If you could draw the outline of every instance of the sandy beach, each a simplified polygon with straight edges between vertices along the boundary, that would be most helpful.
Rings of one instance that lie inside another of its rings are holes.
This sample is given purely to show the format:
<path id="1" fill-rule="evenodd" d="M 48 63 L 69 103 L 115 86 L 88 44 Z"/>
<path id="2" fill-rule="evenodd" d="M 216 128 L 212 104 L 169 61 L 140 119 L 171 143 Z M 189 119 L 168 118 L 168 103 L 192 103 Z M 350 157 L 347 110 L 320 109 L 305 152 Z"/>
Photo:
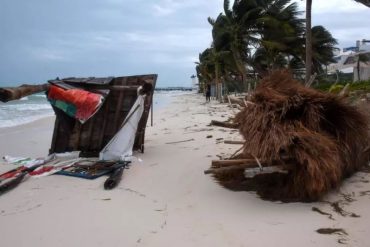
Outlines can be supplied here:
<path id="1" fill-rule="evenodd" d="M 211 176 L 202 174 L 219 155 L 228 157 L 241 146 L 224 144 L 223 140 L 240 140 L 242 136 L 235 130 L 208 126 L 211 120 L 226 120 L 234 113 L 227 105 L 214 102 L 205 104 L 204 96 L 193 94 L 186 94 L 181 96 L 175 96 L 169 105 L 159 111 L 155 111 L 153 127 L 148 126 L 146 130 L 145 153 L 135 153 L 136 158 L 129 169 L 124 172 L 123 179 L 117 188 L 111 191 L 104 191 L 103 186 L 104 178 L 88 180 L 56 175 L 40 178 L 31 178 L 21 184 L 16 188 L 0 197 L 0 218 L 1 246 L 8 247 L 36 246 L 40 247 L 73 246 L 213 246 L 357 246 L 368 246 L 370 214 L 368 208 L 370 201 L 370 175 L 366 173 L 357 173 L 343 183 L 340 189 L 329 194 L 323 201 L 314 203 L 287 203 L 263 201 L 253 192 L 234 192 L 217 185 Z M 39 157 L 47 155 L 51 140 L 54 117 L 16 127 L 0 129 L 0 155 L 5 155 Z M 338 234 L 320 234 L 316 231 L 322 228 L 339 228 L 345 231 Z M 12 169 L 10 165 L 0 164 L 0 172 Z"/>

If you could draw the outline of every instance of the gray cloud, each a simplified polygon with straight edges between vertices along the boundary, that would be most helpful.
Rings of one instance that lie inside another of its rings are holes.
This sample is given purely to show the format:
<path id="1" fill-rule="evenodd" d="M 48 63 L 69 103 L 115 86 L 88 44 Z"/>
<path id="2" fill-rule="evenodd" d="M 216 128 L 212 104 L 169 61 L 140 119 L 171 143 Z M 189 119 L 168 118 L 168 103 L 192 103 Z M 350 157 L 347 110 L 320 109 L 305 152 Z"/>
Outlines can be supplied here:
<path id="1" fill-rule="evenodd" d="M 77 76 L 113 76 L 133 74 L 152 73 L 159 73 L 159 85 L 190 85 L 189 76 L 194 73 L 194 63 L 197 59 L 198 53 L 207 47 L 211 41 L 210 27 L 206 20 L 207 16 L 216 16 L 222 8 L 222 0 L 218 0 L 211 4 L 206 0 L 162 0 L 158 1 L 150 0 L 107 0 L 103 1 L 95 0 L 66 0 L 62 1 L 38 0 L 31 1 L 11 0 L 2 0 L 0 4 L 0 30 L 2 38 L 0 42 L 0 82 L 5 83 L 30 82 L 42 82 L 54 77 Z"/>
<path id="2" fill-rule="evenodd" d="M 43 82 L 54 77 L 81 76 L 113 76 L 148 73 L 159 73 L 159 86 L 176 85 L 190 85 L 190 75 L 195 74 L 194 65 L 199 53 L 211 44 L 211 28 L 207 21 L 207 16 L 216 17 L 222 10 L 223 0 L 67 0 L 60 1 L 55 0 L 0 0 L 0 83 Z M 369 9 L 352 9 L 347 14 L 327 12 L 327 6 L 323 10 L 314 15 L 314 24 L 324 25 L 338 38 L 341 45 L 352 45 L 356 39 L 369 38 L 360 36 L 370 33 L 365 19 L 369 19 Z"/>
<path id="3" fill-rule="evenodd" d="M 338 47 L 342 48 L 355 45 L 356 40 L 365 39 L 370 39 L 370 26 L 368 25 L 370 18 L 370 8 L 368 8 L 363 5 L 352 0 L 326 0 L 324 1 L 313 1 L 312 12 L 312 19 L 313 25 L 321 25 L 328 29 L 338 41 Z M 296 0 L 301 10 L 305 10 L 305 1 Z"/>

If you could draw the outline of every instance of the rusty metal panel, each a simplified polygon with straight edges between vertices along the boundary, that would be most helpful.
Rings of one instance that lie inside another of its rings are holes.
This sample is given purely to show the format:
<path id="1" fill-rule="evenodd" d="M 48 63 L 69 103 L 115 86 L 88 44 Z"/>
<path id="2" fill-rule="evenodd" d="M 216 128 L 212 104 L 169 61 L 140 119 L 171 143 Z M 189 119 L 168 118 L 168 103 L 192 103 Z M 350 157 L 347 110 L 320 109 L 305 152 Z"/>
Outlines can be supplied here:
<path id="1" fill-rule="evenodd" d="M 56 118 L 54 132 L 51 147 L 49 153 L 80 150 L 82 156 L 97 156 L 102 149 L 118 131 L 123 121 L 137 98 L 137 88 L 145 83 L 151 83 L 154 91 L 157 78 L 156 74 L 144 75 L 110 78 L 94 78 L 94 81 L 90 78 L 69 78 L 56 81 L 50 81 L 53 85 L 61 82 L 71 86 L 84 83 L 84 89 L 88 89 L 96 90 L 98 85 L 99 90 L 109 90 L 109 94 L 99 111 L 85 123 L 81 124 L 76 120 L 68 116 L 61 111 L 55 108 Z M 134 150 L 144 150 L 144 144 L 145 130 L 150 109 L 152 105 L 153 93 L 146 97 L 144 111 L 143 115 L 139 123 L 134 146 Z"/>

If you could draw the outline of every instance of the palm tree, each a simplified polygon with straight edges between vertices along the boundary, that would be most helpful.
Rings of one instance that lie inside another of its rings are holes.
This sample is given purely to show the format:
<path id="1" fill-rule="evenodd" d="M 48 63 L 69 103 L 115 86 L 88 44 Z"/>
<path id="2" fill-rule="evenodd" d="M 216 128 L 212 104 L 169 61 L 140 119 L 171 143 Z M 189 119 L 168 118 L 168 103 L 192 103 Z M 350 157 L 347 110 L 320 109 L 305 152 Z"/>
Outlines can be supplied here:
<path id="1" fill-rule="evenodd" d="M 312 37 L 312 63 L 313 71 L 319 74 L 323 73 L 323 67 L 331 63 L 335 63 L 334 56 L 334 50 L 337 48 L 334 46 L 338 44 L 336 39 L 332 37 L 331 33 L 326 29 L 322 26 L 315 26 L 311 29 Z"/>
<path id="2" fill-rule="evenodd" d="M 293 69 L 306 67 L 306 80 L 310 77 L 312 70 L 317 71 L 322 70 L 322 66 L 331 62 L 333 57 L 333 51 L 336 41 L 324 27 L 315 27 L 311 29 L 311 12 L 312 0 L 307 0 L 306 19 L 306 32 L 305 28 L 305 20 L 299 18 L 300 14 L 296 3 L 291 3 L 291 0 L 235 0 L 231 8 L 229 0 L 224 0 L 223 12 L 215 19 L 207 18 L 212 27 L 212 45 L 201 54 L 197 69 L 198 79 L 207 83 L 216 82 L 217 88 L 217 95 L 220 100 L 220 84 L 221 80 L 237 81 L 239 79 L 244 85 L 247 80 L 248 69 L 252 69 L 261 76 L 276 68 L 287 67 Z"/>
<path id="3" fill-rule="evenodd" d="M 305 79 L 306 83 L 308 82 L 311 76 L 312 72 L 312 42 L 311 23 L 311 16 L 312 4 L 312 0 L 306 0 L 306 55 L 306 65 L 305 63 L 306 69 L 306 77 Z"/>
<path id="4" fill-rule="evenodd" d="M 285 67 L 288 63 L 290 57 L 294 57 L 298 58 L 301 53 L 303 26 L 303 20 L 298 17 L 300 13 L 296 3 L 289 3 L 291 0 L 270 0 L 264 2 L 262 6 L 263 8 L 263 16 L 259 19 L 260 35 L 261 35 L 260 42 L 260 47 L 258 48 L 254 57 L 256 58 L 264 56 L 265 68 L 269 70 L 281 67 Z"/>
<path id="5" fill-rule="evenodd" d="M 212 26 L 213 45 L 216 51 L 229 51 L 231 56 L 232 61 L 226 62 L 230 65 L 234 65 L 236 70 L 241 74 L 243 84 L 246 80 L 247 76 L 247 70 L 246 66 L 249 49 L 250 44 L 257 40 L 254 36 L 258 33 L 256 20 L 259 16 L 261 10 L 257 5 L 255 1 L 251 0 L 235 1 L 231 10 L 230 7 L 230 0 L 224 0 L 224 14 L 219 15 L 216 20 L 209 18 L 207 19 Z"/>
<path id="6" fill-rule="evenodd" d="M 196 70 L 198 79 L 201 86 L 204 89 L 207 84 L 211 84 L 213 80 L 214 76 L 214 66 L 211 62 L 209 58 L 209 49 L 205 49 L 202 53 L 199 54 L 199 62 L 196 62 Z"/>
<path id="7" fill-rule="evenodd" d="M 222 83 L 221 79 L 223 72 L 224 61 L 225 57 L 228 53 L 227 51 L 217 51 L 213 46 L 210 48 L 208 48 L 199 55 L 199 63 L 197 63 L 199 74 L 198 78 L 202 80 L 206 79 L 206 84 L 210 84 L 214 83 L 216 87 L 216 98 L 221 101 L 222 99 Z"/>
<path id="8" fill-rule="evenodd" d="M 370 7 L 370 0 L 355 0 L 355 1 L 360 3 L 368 7 Z"/>

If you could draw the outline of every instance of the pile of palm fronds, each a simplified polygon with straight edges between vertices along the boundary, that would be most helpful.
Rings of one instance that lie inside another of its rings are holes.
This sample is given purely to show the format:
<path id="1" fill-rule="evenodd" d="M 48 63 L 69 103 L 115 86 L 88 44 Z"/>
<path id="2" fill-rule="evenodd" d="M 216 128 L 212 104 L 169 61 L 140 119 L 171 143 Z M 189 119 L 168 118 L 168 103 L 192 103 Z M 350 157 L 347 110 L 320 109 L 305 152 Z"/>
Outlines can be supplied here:
<path id="1" fill-rule="evenodd" d="M 238 113 L 234 121 L 240 124 L 240 132 L 246 140 L 241 153 L 238 158 L 253 159 L 262 167 L 276 167 L 283 172 L 259 173 L 251 178 L 245 178 L 246 167 L 257 167 L 257 165 L 251 166 L 245 164 L 233 169 L 224 168 L 216 172 L 212 172 L 217 180 L 226 187 L 237 189 L 255 189 L 263 198 L 296 201 L 308 201 L 317 200 L 330 190 L 338 187 L 343 179 L 349 176 L 362 167 L 368 164 L 369 156 L 366 150 L 368 146 L 368 125 L 367 118 L 355 107 L 346 102 L 344 98 L 320 92 L 306 87 L 292 78 L 291 74 L 286 71 L 277 71 L 262 80 L 247 102 L 245 109 Z"/>

